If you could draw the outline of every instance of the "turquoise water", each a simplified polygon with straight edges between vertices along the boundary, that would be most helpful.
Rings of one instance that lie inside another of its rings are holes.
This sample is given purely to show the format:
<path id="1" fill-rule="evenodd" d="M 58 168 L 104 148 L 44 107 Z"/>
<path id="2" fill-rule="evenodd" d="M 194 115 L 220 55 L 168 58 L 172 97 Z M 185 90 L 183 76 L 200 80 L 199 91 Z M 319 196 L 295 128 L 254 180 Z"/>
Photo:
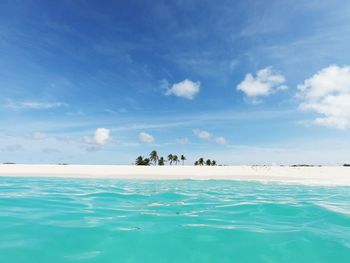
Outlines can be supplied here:
<path id="1" fill-rule="evenodd" d="M 12 263 L 23 262 L 37 263 L 74 262 L 217 262 L 299 262 L 350 262 L 350 187 L 322 187 L 255 183 L 227 181 L 130 181 L 75 179 L 50 179 L 0 178 L 0 262 Z"/>

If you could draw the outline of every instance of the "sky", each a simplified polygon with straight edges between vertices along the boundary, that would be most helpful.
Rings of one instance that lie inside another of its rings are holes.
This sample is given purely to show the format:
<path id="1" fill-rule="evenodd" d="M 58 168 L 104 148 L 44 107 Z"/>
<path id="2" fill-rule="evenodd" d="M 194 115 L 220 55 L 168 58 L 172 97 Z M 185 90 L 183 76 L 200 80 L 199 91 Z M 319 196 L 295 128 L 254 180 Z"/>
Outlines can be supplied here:
<path id="1" fill-rule="evenodd" d="M 203 0 L 103 1 L 87 0 L 37 1 L 1 0 L 0 8 L 0 162 L 33 163 L 130 164 L 140 155 L 147 157 L 154 148 L 163 157 L 170 153 L 187 156 L 186 164 L 191 164 L 200 157 L 214 159 L 220 164 L 322 164 L 337 165 L 350 161 L 350 1 L 342 0 L 319 1 L 289 0 L 282 1 L 266 0 L 209 1 Z"/>

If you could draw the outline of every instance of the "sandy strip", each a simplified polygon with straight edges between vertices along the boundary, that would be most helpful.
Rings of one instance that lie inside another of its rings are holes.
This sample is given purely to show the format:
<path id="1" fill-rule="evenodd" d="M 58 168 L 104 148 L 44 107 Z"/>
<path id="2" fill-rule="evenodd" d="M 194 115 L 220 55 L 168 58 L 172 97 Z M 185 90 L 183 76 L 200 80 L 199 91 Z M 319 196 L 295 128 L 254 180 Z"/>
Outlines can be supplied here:
<path id="1" fill-rule="evenodd" d="M 339 185 L 350 186 L 350 167 L 291 167 L 269 166 L 219 166 L 213 167 L 201 166 L 148 166 L 150 167 L 138 166 L 108 165 L 36 165 L 14 164 L 0 164 L 0 176 L 19 177 L 49 177 L 72 178 L 134 179 L 151 180 L 166 180 L 183 179 L 206 180 L 210 179 L 223 180 L 234 180 L 289 183 L 297 183 L 319 185 Z"/>

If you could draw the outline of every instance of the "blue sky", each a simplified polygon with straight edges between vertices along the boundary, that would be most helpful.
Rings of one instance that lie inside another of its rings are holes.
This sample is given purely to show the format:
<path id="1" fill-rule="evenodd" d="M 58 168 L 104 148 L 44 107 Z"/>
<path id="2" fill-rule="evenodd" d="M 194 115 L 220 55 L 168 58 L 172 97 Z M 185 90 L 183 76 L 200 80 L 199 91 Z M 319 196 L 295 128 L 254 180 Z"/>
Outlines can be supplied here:
<path id="1" fill-rule="evenodd" d="M 167 153 L 186 154 L 189 163 L 200 157 L 216 159 L 221 164 L 280 164 L 303 163 L 338 164 L 349 161 L 350 155 L 350 1 L 259 1 L 255 0 L 233 1 L 82 1 L 5 1 L 0 2 L 0 162 L 57 163 L 131 164 L 138 155 L 146 156 L 153 148 L 166 157 Z"/>

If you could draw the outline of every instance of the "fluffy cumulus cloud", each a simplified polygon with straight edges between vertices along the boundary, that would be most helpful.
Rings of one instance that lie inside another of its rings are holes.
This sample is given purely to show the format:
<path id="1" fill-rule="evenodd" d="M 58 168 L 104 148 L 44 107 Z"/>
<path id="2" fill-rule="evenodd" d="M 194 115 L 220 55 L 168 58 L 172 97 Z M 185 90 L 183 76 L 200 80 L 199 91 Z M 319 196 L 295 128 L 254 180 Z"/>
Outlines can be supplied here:
<path id="1" fill-rule="evenodd" d="M 303 84 L 298 85 L 298 89 L 299 91 L 297 95 L 302 101 L 299 107 L 302 110 L 312 111 L 320 115 L 314 121 L 316 124 L 328 126 L 340 129 L 345 129 L 350 127 L 350 66 L 341 67 L 334 65 L 332 65 L 321 70 L 310 78 L 305 80 Z"/>
<path id="2" fill-rule="evenodd" d="M 265 97 L 275 93 L 282 90 L 286 90 L 288 86 L 284 85 L 286 80 L 284 76 L 274 71 L 273 71 L 272 67 L 268 67 L 258 71 L 255 76 L 250 73 L 246 75 L 243 81 L 237 86 L 237 90 L 242 92 L 253 102 L 259 102 L 259 97 Z"/>
<path id="3" fill-rule="evenodd" d="M 105 145 L 110 139 L 111 138 L 110 134 L 110 130 L 105 128 L 99 128 L 95 130 L 93 137 L 84 137 L 85 142 L 89 144 L 101 145 Z"/>
<path id="4" fill-rule="evenodd" d="M 139 135 L 139 139 L 141 142 L 148 143 L 153 143 L 155 140 L 153 136 L 152 135 L 145 132 L 140 132 Z"/>
<path id="5" fill-rule="evenodd" d="M 197 129 L 193 130 L 194 135 L 201 139 L 208 140 L 212 138 L 213 136 L 212 134 L 207 131 L 203 130 L 202 130 Z"/>
<path id="6" fill-rule="evenodd" d="M 193 132 L 194 135 L 200 139 L 210 141 L 212 141 L 218 144 L 227 144 L 227 140 L 224 137 L 220 136 L 215 136 L 209 132 L 204 130 L 194 129 Z"/>
<path id="7" fill-rule="evenodd" d="M 173 95 L 187 99 L 191 100 L 199 93 L 200 89 L 200 82 L 194 82 L 190 80 L 186 79 L 184 81 L 177 83 L 173 84 L 170 89 L 167 89 L 165 93 L 165 95 L 170 96 L 168 95 Z"/>

